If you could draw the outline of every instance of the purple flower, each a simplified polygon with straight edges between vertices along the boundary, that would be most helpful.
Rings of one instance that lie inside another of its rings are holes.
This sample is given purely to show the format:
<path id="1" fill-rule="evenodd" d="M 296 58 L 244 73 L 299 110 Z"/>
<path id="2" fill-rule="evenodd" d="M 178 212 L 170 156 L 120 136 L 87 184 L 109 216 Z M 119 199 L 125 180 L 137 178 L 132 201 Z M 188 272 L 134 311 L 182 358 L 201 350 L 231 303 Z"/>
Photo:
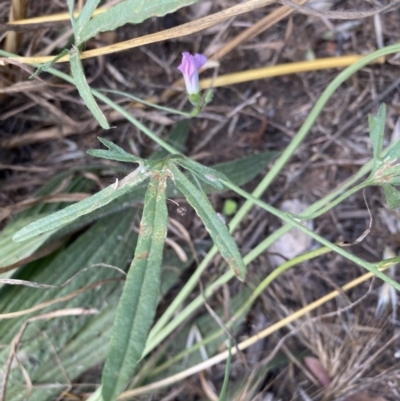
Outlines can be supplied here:
<path id="1" fill-rule="evenodd" d="M 182 73 L 184 77 L 187 93 L 190 95 L 194 95 L 200 93 L 198 70 L 206 64 L 207 59 L 204 55 L 200 54 L 195 54 L 194 56 L 187 52 L 183 53 L 182 61 L 178 68 Z"/>

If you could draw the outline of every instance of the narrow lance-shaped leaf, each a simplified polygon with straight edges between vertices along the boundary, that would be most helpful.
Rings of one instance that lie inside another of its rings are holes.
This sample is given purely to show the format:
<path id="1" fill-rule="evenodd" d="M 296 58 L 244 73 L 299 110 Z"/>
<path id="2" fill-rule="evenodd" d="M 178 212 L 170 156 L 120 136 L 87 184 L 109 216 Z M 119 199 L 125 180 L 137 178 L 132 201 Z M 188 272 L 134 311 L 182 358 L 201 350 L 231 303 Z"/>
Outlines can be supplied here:
<path id="1" fill-rule="evenodd" d="M 127 176 L 121 181 L 109 186 L 103 190 L 90 197 L 34 222 L 25 227 L 16 233 L 13 238 L 14 241 L 22 241 L 31 238 L 35 236 L 63 226 L 79 217 L 108 204 L 113 200 L 121 196 L 126 193 L 149 177 L 149 172 L 141 166 Z"/>
<path id="2" fill-rule="evenodd" d="M 179 169 L 173 162 L 169 162 L 168 167 L 173 175 L 175 184 L 195 210 L 198 215 L 204 223 L 207 230 L 210 234 L 215 244 L 218 248 L 221 254 L 235 274 L 242 282 L 245 278 L 246 272 L 246 268 L 242 258 L 234 240 L 230 234 L 228 228 L 224 222 L 219 218 L 206 196 L 194 185 L 190 181 Z"/>
<path id="3" fill-rule="evenodd" d="M 88 108 L 92 113 L 101 126 L 101 127 L 105 129 L 109 129 L 109 125 L 104 115 L 100 109 L 93 96 L 90 89 L 85 77 L 82 65 L 80 58 L 80 53 L 78 49 L 74 47 L 69 53 L 70 55 L 70 62 L 72 75 L 79 93 Z"/>
<path id="4" fill-rule="evenodd" d="M 76 18 L 75 23 L 75 34 L 76 42 L 81 45 L 82 41 L 80 39 L 80 35 L 81 33 L 89 22 L 100 1 L 101 0 L 87 0 L 78 17 Z"/>
<path id="5" fill-rule="evenodd" d="M 110 346 L 102 377 L 102 396 L 104 401 L 114 401 L 126 386 L 134 373 L 137 363 L 141 359 L 149 331 L 154 319 L 159 293 L 162 256 L 167 229 L 166 182 L 168 173 L 162 172 L 163 162 L 157 167 L 152 170 L 152 177 L 145 197 L 143 213 L 140 225 L 139 236 L 134 259 L 130 268 L 122 295 L 118 306 L 111 337 Z"/>
<path id="6" fill-rule="evenodd" d="M 91 149 L 86 152 L 92 156 L 112 160 L 124 162 L 138 163 L 145 164 L 145 160 L 138 157 L 125 151 L 121 148 L 112 142 L 98 136 L 99 141 L 103 143 L 109 150 L 99 149 Z"/>
<path id="7" fill-rule="evenodd" d="M 69 11 L 70 19 L 72 27 L 74 32 L 76 31 L 76 27 L 74 15 L 74 6 L 75 0 L 67 0 L 67 4 Z"/>
<path id="8" fill-rule="evenodd" d="M 178 156 L 171 158 L 177 162 L 180 165 L 193 173 L 204 182 L 211 185 L 217 189 L 223 189 L 224 187 L 221 181 L 222 180 L 228 181 L 228 179 L 223 173 L 219 172 L 214 169 L 207 167 L 188 158 Z"/>
<path id="9" fill-rule="evenodd" d="M 386 107 L 384 103 L 380 107 L 376 116 L 368 115 L 369 133 L 373 148 L 373 157 L 375 161 L 378 160 L 382 149 L 386 119 Z"/>
<path id="10" fill-rule="evenodd" d="M 12 239 L 16 232 L 22 227 L 27 225 L 27 224 L 34 219 L 28 219 L 24 219 L 13 222 L 0 233 L 0 268 L 6 267 L 14 264 L 20 262 L 31 255 L 48 239 L 49 235 L 44 235 L 40 237 L 32 238 L 28 241 L 26 241 L 22 244 L 13 242 Z M 14 272 L 10 269 L 10 275 Z M 4 275 L 2 278 L 6 278 Z M 2 287 L 1 283 L 0 287 Z"/>

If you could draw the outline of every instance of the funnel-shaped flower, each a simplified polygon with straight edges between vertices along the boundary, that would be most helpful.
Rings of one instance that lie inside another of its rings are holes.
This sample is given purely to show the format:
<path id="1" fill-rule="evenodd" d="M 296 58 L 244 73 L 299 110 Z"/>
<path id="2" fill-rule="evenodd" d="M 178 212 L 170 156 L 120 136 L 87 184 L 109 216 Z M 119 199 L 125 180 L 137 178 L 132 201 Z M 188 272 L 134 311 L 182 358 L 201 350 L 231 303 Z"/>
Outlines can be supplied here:
<path id="1" fill-rule="evenodd" d="M 207 59 L 204 55 L 200 54 L 195 54 L 194 56 L 187 52 L 183 53 L 182 61 L 178 68 L 182 73 L 184 77 L 187 93 L 190 95 L 195 95 L 200 92 L 198 70 L 206 64 Z"/>

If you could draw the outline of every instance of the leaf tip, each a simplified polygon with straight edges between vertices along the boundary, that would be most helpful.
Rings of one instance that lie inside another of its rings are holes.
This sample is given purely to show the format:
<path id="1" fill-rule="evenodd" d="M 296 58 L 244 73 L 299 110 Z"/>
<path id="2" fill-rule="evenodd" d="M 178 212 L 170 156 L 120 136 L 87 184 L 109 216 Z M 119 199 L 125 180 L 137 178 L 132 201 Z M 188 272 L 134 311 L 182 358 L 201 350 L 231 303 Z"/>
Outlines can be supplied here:
<path id="1" fill-rule="evenodd" d="M 12 241 L 15 242 L 21 242 L 25 239 L 24 236 L 23 230 L 21 230 L 14 234 L 13 238 L 12 236 Z"/>

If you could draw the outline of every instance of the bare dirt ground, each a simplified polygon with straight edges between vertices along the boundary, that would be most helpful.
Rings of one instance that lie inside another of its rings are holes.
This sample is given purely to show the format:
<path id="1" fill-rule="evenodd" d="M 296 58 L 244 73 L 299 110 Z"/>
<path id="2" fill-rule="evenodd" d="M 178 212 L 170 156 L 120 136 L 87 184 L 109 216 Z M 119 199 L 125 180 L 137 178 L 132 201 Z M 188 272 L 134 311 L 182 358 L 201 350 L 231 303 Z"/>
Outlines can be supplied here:
<path id="1" fill-rule="evenodd" d="M 276 347 L 280 346 L 272 366 L 258 382 L 258 400 L 400 400 L 399 326 L 391 307 L 377 317 L 376 310 L 381 282 L 369 280 L 287 326 L 245 353 L 249 365 L 234 362 L 232 373 L 234 379 L 251 376 L 252 367 L 262 365 Z M 0 206 L 13 214 L 22 208 L 21 203 L 31 198 L 37 189 L 55 175 L 72 167 L 98 163 L 85 153 L 88 148 L 98 148 L 96 136 L 102 136 L 143 156 L 150 154 L 153 145 L 140 132 L 105 108 L 105 113 L 114 128 L 106 133 L 100 129 L 82 103 L 75 89 L 46 74 L 41 75 L 42 81 L 28 81 L 28 73 L 21 68 L 3 68 L 1 73 L 2 89 L 24 81 L 22 88 L 1 94 L 0 129 Z M 263 199 L 278 207 L 286 200 L 296 199 L 304 205 L 313 203 L 354 173 L 370 159 L 372 152 L 367 129 L 367 113 L 376 112 L 379 103 L 387 103 L 387 141 L 399 131 L 400 85 L 398 60 L 381 64 L 369 65 L 344 83 L 328 103 L 308 137 Z M 334 69 L 264 79 L 217 88 L 212 103 L 206 107 L 201 117 L 191 121 L 187 154 L 206 166 L 265 150 L 283 150 L 301 125 L 322 91 L 339 72 Z M 396 7 L 379 15 L 358 19 L 330 19 L 294 13 L 253 38 L 236 47 L 219 61 L 218 74 L 317 58 L 369 53 L 381 45 L 396 43 L 400 38 L 400 8 Z M 196 34 L 85 61 L 85 72 L 91 86 L 126 91 L 144 98 L 152 97 L 160 101 L 163 94 L 180 76 L 176 68 L 183 51 L 210 54 L 275 9 L 276 5 L 246 14 Z M 274 282 L 255 305 L 237 336 L 244 338 L 345 284 L 363 273 L 363 269 L 331 253 L 287 271 Z M 370 261 L 382 260 L 385 247 L 390 247 L 395 255 L 400 247 L 399 214 L 388 210 L 381 190 L 368 188 L 365 195 L 373 218 L 372 232 L 360 243 L 351 247 L 351 251 Z M 368 226 L 370 218 L 361 192 L 313 222 L 315 231 L 334 242 L 356 240 Z M 169 28 L 218 11 L 237 3 L 232 0 L 205 1 L 162 18 L 149 20 L 139 26 L 126 26 L 86 43 L 89 49 Z M 280 226 L 279 220 L 254 207 L 235 237 L 241 249 L 249 250 Z M 51 45 L 69 26 L 68 22 L 20 31 L 20 43 L 14 52 L 24 55 L 33 55 Z M 158 398 L 182 400 L 206 399 L 205 387 L 214 385 L 219 389 L 223 379 L 224 365 L 201 378 L 193 377 L 183 383 L 175 398 Z M 134 108 L 131 102 L 130 111 L 162 136 L 167 136 L 176 119 L 145 109 Z M 26 17 L 67 11 L 64 2 L 30 1 Z M 250 266 L 248 275 L 262 278 L 273 269 L 267 253 Z M 366 10 L 379 2 L 351 1 L 333 1 L 335 9 Z M 190 213 L 180 220 L 192 235 L 204 235 Z M 177 91 L 168 101 L 169 107 L 182 107 L 186 95 Z M 211 198 L 218 209 L 226 199 L 242 200 L 228 192 Z M 9 1 L 0 4 L 0 22 L 8 21 Z M 324 388 L 316 372 L 328 373 L 330 384 Z M 53 55 L 68 42 L 60 40 L 58 46 L 48 51 Z M 308 370 L 301 358 L 304 354 L 310 357 Z M 98 370 L 85 375 L 93 382 Z M 130 105 L 126 99 L 115 96 L 125 107 Z M 106 185 L 114 178 L 100 177 Z M 216 306 L 220 300 L 216 297 L 209 303 Z M 68 72 L 68 65 L 61 65 L 61 69 Z M 394 277 L 398 282 L 400 275 L 394 271 Z M 234 283 L 229 291 L 235 295 Z"/>

